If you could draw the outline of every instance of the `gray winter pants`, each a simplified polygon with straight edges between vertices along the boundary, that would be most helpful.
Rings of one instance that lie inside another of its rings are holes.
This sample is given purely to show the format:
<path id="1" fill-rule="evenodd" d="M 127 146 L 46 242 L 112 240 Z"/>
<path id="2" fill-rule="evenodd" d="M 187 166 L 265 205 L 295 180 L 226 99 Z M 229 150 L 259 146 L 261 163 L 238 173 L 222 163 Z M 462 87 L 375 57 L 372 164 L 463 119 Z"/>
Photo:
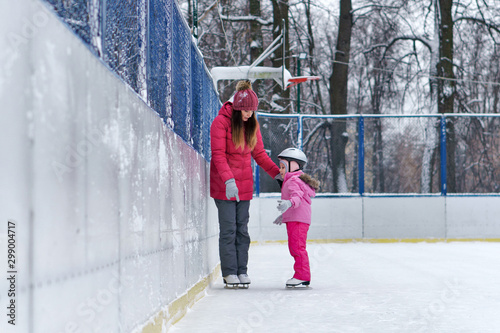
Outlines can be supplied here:
<path id="1" fill-rule="evenodd" d="M 248 253 L 250 242 L 248 231 L 249 211 L 250 201 L 240 201 L 240 202 L 224 200 L 214 199 L 218 209 L 219 227 L 219 251 L 222 275 L 223 277 L 233 274 L 247 274 Z"/>

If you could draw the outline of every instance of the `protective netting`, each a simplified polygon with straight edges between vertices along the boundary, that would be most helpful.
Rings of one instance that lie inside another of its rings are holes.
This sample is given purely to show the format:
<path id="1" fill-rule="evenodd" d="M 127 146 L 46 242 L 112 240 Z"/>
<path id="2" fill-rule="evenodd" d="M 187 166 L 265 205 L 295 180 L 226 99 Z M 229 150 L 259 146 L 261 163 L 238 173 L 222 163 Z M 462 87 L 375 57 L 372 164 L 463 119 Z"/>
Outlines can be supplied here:
<path id="1" fill-rule="evenodd" d="M 290 147 L 302 148 L 310 161 L 303 170 L 321 181 L 320 193 L 369 194 L 431 194 L 500 193 L 500 117 L 490 116 L 446 116 L 445 121 L 439 116 L 391 116 L 387 117 L 367 116 L 350 116 L 335 118 L 322 118 L 292 117 L 283 118 L 258 114 L 265 147 L 269 149 L 272 159 L 277 163 L 277 155 L 284 149 Z M 275 182 L 261 170 L 259 188 L 261 192 L 275 192 L 280 191 Z M 302 139 L 298 135 L 300 123 L 302 123 Z M 441 140 L 446 140 L 446 147 L 442 147 Z"/>
<path id="2" fill-rule="evenodd" d="M 95 55 L 99 57 L 125 82 L 162 117 L 164 122 L 205 157 L 209 159 L 210 125 L 220 106 L 220 102 L 201 55 L 192 41 L 191 33 L 175 1 L 171 0 L 157 0 L 153 1 L 139 0 L 45 0 L 63 21 L 76 33 Z"/>
<path id="3" fill-rule="evenodd" d="M 456 192 L 461 193 L 500 193 L 500 117 L 449 117 L 448 122 L 453 125 L 454 133 L 455 156 Z"/>
<path id="4" fill-rule="evenodd" d="M 365 178 L 365 193 L 440 193 L 441 189 L 439 169 L 440 163 L 439 127 L 441 118 L 431 118 L 424 117 L 420 118 L 364 118 Z"/>

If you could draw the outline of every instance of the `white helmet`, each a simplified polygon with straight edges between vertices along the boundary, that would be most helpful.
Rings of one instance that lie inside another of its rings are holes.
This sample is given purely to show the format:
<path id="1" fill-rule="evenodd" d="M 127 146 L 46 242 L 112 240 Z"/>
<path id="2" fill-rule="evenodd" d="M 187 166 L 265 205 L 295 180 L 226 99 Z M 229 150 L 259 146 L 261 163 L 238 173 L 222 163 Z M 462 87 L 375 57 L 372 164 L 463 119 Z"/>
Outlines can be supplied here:
<path id="1" fill-rule="evenodd" d="M 284 150 L 278 155 L 279 160 L 280 159 L 281 159 L 289 161 L 295 161 L 299 164 L 299 168 L 302 169 L 308 161 L 307 157 L 306 156 L 300 149 L 294 148 L 288 148 Z"/>

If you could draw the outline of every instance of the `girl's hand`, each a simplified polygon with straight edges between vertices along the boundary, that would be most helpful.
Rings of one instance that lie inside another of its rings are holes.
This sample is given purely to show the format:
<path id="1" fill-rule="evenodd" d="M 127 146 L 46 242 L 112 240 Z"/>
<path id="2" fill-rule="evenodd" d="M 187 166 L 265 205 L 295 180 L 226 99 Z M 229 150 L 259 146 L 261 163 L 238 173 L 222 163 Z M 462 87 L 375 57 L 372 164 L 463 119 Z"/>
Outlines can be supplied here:
<path id="1" fill-rule="evenodd" d="M 282 215 L 279 215 L 273 222 L 273 224 L 280 225 L 282 224 Z"/>
<path id="2" fill-rule="evenodd" d="M 292 204 L 290 200 L 278 200 L 278 204 L 277 208 L 282 214 L 292 206 Z"/>

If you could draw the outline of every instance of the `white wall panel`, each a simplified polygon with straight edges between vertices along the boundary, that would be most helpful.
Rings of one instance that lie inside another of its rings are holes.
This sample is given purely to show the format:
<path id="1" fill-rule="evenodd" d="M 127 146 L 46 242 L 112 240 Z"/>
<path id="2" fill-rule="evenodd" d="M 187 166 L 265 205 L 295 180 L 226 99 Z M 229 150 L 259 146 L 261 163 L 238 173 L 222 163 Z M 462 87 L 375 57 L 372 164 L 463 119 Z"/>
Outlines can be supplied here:
<path id="1" fill-rule="evenodd" d="M 378 239 L 457 239 L 492 238 L 497 240 L 500 236 L 500 196 L 478 197 L 469 196 L 461 197 L 450 196 L 446 197 L 434 196 L 430 197 L 318 197 L 313 199 L 312 208 L 312 221 L 308 236 L 309 240 Z M 287 240 L 286 229 L 273 226 L 272 222 L 278 213 L 276 208 L 278 197 L 262 197 L 252 200 L 251 206 L 250 233 L 253 241 Z"/>
<path id="2" fill-rule="evenodd" d="M 500 197 L 447 197 L 446 204 L 447 217 L 446 221 L 447 225 L 447 236 L 451 238 L 500 238 Z"/>
<path id="3" fill-rule="evenodd" d="M 362 237 L 362 198 L 329 198 L 319 197 L 313 199 L 312 208 L 312 219 L 314 223 L 311 224 L 309 235 L 309 239 L 349 239 Z"/>
<path id="4" fill-rule="evenodd" d="M 440 197 L 391 197 L 387 198 L 371 197 L 366 197 L 363 204 L 364 226 L 363 225 L 364 237 L 370 238 L 443 238 L 446 236 L 445 227 L 445 211 L 444 207 L 445 199 Z"/>
<path id="5" fill-rule="evenodd" d="M 11 4 L 0 4 L 0 27 L 3 31 L 23 31 L 22 23 L 37 13 L 42 13 L 46 19 L 42 27 L 34 30 L 24 43 L 13 48 L 9 39 L 0 34 L 0 98 L 6 106 L 1 108 L 0 128 L 10 141 L 0 140 L 0 219 L 0 248 L 6 248 L 6 225 L 9 218 L 17 221 L 19 254 L 18 294 L 18 321 L 15 327 L 8 327 L 5 320 L 0 321 L 0 332 L 127 332 L 141 326 L 167 305 L 212 271 L 218 263 L 217 240 L 217 221 L 209 207 L 207 162 L 163 124 L 162 120 L 132 91 L 103 65 L 53 14 L 37 1 L 21 0 Z M 0 306 L 6 306 L 6 282 L 2 278 L 0 294 Z"/>

